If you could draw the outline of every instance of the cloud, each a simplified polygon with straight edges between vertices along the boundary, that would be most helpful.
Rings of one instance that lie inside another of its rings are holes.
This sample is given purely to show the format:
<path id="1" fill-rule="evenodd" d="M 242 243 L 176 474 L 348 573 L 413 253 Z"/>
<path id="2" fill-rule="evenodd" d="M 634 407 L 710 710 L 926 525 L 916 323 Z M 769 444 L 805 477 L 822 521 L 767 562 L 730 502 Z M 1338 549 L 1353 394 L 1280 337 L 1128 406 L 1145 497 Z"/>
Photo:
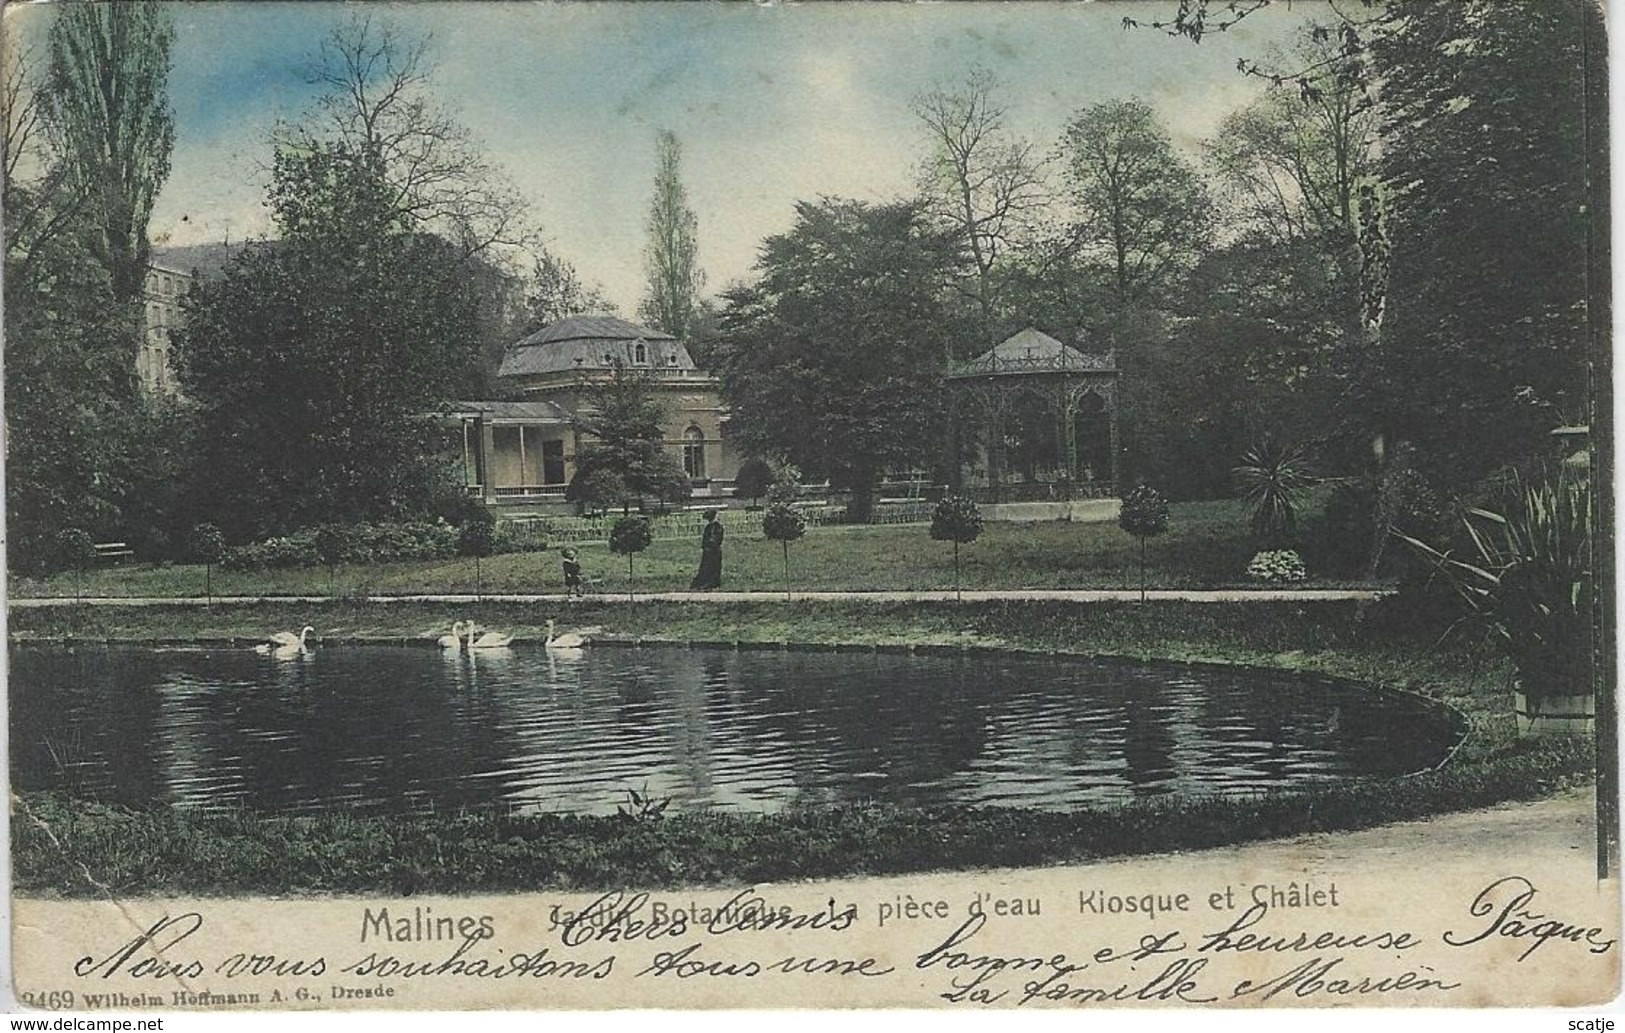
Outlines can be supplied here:
<path id="1" fill-rule="evenodd" d="M 1143 95 L 1160 108 L 1181 145 L 1192 147 L 1230 110 L 1258 92 L 1234 70 L 1238 53 L 1259 53 L 1303 18 L 1268 13 L 1198 47 L 1151 32 L 1121 30 L 1122 5 L 1077 4 L 757 5 L 426 4 L 392 5 L 387 14 L 410 32 L 433 32 L 439 68 L 435 87 L 520 187 L 558 250 L 630 312 L 641 292 L 644 221 L 652 187 L 655 130 L 671 128 L 683 142 L 685 181 L 699 221 L 700 257 L 713 287 L 748 274 L 762 238 L 790 227 L 795 201 L 828 194 L 880 201 L 909 193 L 923 141 L 909 111 L 910 99 L 924 90 L 957 82 L 974 66 L 990 67 L 1003 81 L 1013 124 L 1048 148 L 1076 109 L 1114 97 Z M 335 4 L 177 5 L 175 65 L 177 148 L 152 229 L 177 241 L 229 229 L 235 237 L 267 228 L 261 168 L 270 158 L 265 135 L 277 117 L 297 112 L 311 97 L 299 67 L 344 9 Z"/>

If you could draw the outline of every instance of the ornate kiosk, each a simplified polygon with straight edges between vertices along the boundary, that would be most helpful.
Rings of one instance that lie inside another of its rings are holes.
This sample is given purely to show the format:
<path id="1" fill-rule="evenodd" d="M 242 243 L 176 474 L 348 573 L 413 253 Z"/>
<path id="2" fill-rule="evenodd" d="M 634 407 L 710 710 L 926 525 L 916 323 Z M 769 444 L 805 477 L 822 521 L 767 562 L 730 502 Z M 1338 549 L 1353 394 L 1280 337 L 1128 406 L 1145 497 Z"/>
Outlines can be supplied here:
<path id="1" fill-rule="evenodd" d="M 1119 466 L 1117 398 L 1118 372 L 1113 354 L 1087 354 L 1029 326 L 971 361 L 953 364 L 947 376 L 953 401 L 951 487 L 991 504 L 1065 501 L 1114 497 L 1118 494 Z"/>

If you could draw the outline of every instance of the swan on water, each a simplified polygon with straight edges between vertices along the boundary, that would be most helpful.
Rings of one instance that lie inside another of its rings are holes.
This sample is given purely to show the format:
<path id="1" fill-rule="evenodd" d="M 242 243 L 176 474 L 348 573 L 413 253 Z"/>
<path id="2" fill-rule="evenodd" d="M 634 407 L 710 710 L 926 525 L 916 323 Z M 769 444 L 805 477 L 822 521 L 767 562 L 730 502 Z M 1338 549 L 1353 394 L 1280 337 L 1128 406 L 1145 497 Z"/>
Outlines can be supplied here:
<path id="1" fill-rule="evenodd" d="M 443 649 L 454 650 L 460 650 L 463 645 L 462 633 L 460 629 L 464 626 L 465 621 L 456 621 L 452 626 L 450 634 L 444 635 L 439 638 L 439 644 Z"/>
<path id="2" fill-rule="evenodd" d="M 580 649 L 587 641 L 585 636 L 576 632 L 568 632 L 555 637 L 555 620 L 549 619 L 546 626 L 547 630 L 546 648 L 551 649 Z"/>
<path id="3" fill-rule="evenodd" d="M 476 628 L 473 621 L 468 621 L 468 649 L 483 649 L 504 648 L 510 645 L 513 639 L 512 635 L 505 635 L 489 631 L 475 638 Z"/>
<path id="4" fill-rule="evenodd" d="M 281 655 L 306 652 L 308 648 L 307 641 L 308 635 L 316 629 L 306 624 L 297 635 L 291 632 L 278 632 L 271 635 L 268 642 L 255 647 L 257 652 L 264 654 L 274 653 Z"/>

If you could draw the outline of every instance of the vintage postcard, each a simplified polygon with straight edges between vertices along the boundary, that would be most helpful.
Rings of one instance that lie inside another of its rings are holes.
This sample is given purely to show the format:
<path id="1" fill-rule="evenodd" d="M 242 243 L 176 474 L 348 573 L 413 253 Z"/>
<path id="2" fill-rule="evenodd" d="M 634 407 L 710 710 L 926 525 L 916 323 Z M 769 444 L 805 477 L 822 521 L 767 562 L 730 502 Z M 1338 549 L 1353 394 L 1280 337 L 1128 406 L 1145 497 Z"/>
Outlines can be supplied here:
<path id="1" fill-rule="evenodd" d="M 918 1009 L 1195 1013 L 1334 1008 L 1578 1008 L 1569 1029 L 1604 1029 L 1620 987 L 1606 27 L 1593 0 L 1179 3 L 743 4 L 539 3 L 37 3 L 4 10 L 4 382 L 12 994 L 39 1015 L 229 1016 L 288 1010 Z"/>

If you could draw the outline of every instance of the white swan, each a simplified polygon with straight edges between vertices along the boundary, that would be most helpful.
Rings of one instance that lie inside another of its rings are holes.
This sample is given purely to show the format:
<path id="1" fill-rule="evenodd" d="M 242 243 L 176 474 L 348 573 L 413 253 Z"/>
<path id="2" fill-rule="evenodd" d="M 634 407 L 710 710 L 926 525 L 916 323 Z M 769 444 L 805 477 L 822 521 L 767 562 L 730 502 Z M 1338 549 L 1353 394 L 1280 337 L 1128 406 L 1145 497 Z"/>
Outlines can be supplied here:
<path id="1" fill-rule="evenodd" d="M 464 625 L 464 621 L 456 621 L 452 626 L 450 634 L 444 635 L 439 638 L 439 644 L 443 649 L 452 650 L 460 650 L 463 645 L 462 635 L 460 630 Z"/>
<path id="2" fill-rule="evenodd" d="M 476 628 L 473 621 L 468 621 L 468 634 L 467 649 L 485 649 L 504 648 L 510 645 L 513 639 L 512 635 L 504 635 L 494 632 L 488 632 L 476 638 Z"/>
<path id="3" fill-rule="evenodd" d="M 255 647 L 256 651 L 262 654 L 291 655 L 308 651 L 307 639 L 309 634 L 315 630 L 312 626 L 307 625 L 296 635 L 290 632 L 278 632 L 271 635 L 268 642 Z"/>
<path id="4" fill-rule="evenodd" d="M 553 650 L 578 650 L 587 643 L 587 638 L 582 634 L 574 632 L 568 632 L 555 637 L 554 633 L 555 621 L 549 618 L 546 625 L 547 631 L 546 648 Z"/>

